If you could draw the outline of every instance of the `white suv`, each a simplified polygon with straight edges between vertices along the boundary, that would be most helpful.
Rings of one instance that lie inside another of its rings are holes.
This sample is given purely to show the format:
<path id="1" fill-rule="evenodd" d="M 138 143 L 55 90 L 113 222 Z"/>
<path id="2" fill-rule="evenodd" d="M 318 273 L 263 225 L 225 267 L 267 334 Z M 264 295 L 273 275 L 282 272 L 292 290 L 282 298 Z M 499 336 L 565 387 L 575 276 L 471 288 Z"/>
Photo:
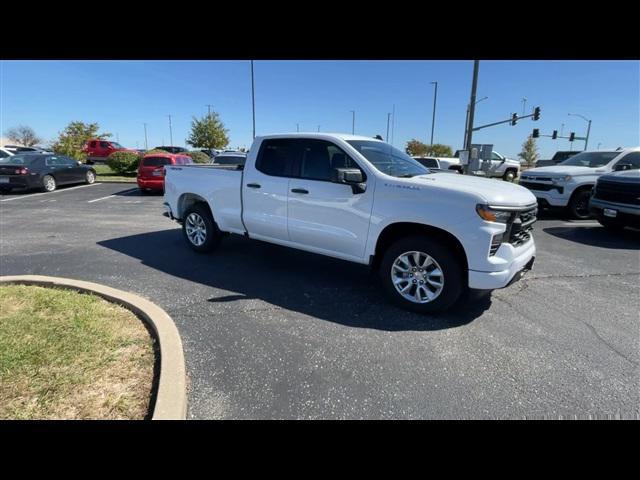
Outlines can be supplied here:
<path id="1" fill-rule="evenodd" d="M 520 184 L 532 191 L 541 207 L 567 207 L 574 218 L 581 219 L 586 219 L 590 217 L 588 205 L 592 189 L 598 178 L 602 175 L 619 170 L 640 168 L 640 147 L 623 149 L 582 152 L 556 165 L 531 169 L 526 171 L 521 175 Z"/>

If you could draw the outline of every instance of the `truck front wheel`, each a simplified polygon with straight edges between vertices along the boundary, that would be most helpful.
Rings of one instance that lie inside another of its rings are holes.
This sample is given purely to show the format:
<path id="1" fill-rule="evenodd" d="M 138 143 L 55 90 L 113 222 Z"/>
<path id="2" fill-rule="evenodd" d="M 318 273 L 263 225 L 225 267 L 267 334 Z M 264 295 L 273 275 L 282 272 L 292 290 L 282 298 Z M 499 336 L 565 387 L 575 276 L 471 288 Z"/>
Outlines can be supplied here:
<path id="1" fill-rule="evenodd" d="M 390 246 L 385 253 L 380 266 L 380 276 L 384 290 L 389 298 L 396 304 L 402 308 L 419 313 L 433 313 L 445 310 L 454 304 L 459 298 L 465 287 L 464 275 L 459 261 L 454 252 L 440 242 L 421 236 L 414 236 L 399 240 Z"/>
<path id="2" fill-rule="evenodd" d="M 513 182 L 517 175 L 517 171 L 512 169 L 510 169 L 506 171 L 503 176 L 503 180 L 510 182 Z"/>
<path id="3" fill-rule="evenodd" d="M 589 211 L 589 199 L 591 195 L 591 187 L 585 188 L 579 190 L 573 194 L 569 202 L 568 207 L 570 213 L 573 218 L 582 220 L 591 218 L 591 215 Z"/>
<path id="4" fill-rule="evenodd" d="M 221 234 L 217 227 L 209 210 L 203 203 L 198 203 L 186 209 L 182 229 L 184 237 L 191 248 L 196 251 L 202 253 L 211 251 L 217 246 L 221 238 Z"/>

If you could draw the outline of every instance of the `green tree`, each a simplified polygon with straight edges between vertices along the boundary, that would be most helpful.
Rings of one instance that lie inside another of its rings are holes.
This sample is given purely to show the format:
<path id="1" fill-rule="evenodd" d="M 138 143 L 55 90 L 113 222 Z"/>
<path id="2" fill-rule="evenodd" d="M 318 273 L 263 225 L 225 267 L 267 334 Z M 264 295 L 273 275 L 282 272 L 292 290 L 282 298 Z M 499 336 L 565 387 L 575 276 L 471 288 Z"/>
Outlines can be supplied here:
<path id="1" fill-rule="evenodd" d="M 41 142 L 42 140 L 35 132 L 32 128 L 28 126 L 20 125 L 20 126 L 9 129 L 5 134 L 8 139 L 20 145 L 30 147 L 37 144 Z"/>
<path id="2" fill-rule="evenodd" d="M 530 134 L 525 141 L 522 146 L 522 151 L 517 155 L 521 158 L 526 161 L 528 167 L 533 167 L 539 158 L 536 142 L 536 138 L 535 140 Z"/>
<path id="3" fill-rule="evenodd" d="M 109 133 L 98 133 L 99 129 L 98 123 L 92 123 L 88 124 L 78 121 L 73 121 L 67 125 L 63 132 L 59 133 L 58 137 L 52 145 L 53 152 L 69 156 L 77 160 L 84 162 L 86 159 L 86 155 L 82 150 L 86 142 L 93 138 L 105 139 L 113 135 Z"/>
<path id="4" fill-rule="evenodd" d="M 441 144 L 434 144 L 427 147 L 427 155 L 435 157 L 443 157 L 445 158 L 453 156 L 453 152 L 451 147 L 447 145 Z"/>
<path id="5" fill-rule="evenodd" d="M 218 149 L 225 147 L 229 142 L 227 134 L 227 130 L 216 112 L 212 112 L 199 119 L 193 116 L 190 135 L 186 142 L 195 148 Z"/>
<path id="6" fill-rule="evenodd" d="M 407 142 L 406 153 L 413 156 L 423 156 L 427 155 L 428 145 L 425 144 L 416 139 L 412 139 Z"/>

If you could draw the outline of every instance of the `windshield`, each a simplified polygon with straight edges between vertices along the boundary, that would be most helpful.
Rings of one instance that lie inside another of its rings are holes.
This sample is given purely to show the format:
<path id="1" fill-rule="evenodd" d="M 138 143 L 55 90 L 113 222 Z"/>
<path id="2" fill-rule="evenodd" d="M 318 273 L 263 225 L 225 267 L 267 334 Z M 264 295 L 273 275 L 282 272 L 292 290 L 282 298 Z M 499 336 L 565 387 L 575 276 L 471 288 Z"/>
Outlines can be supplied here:
<path id="1" fill-rule="evenodd" d="M 431 173 L 428 169 L 408 155 L 386 143 L 378 141 L 352 140 L 347 142 L 357 150 L 377 169 L 381 172 L 394 177 L 406 178 Z"/>
<path id="2" fill-rule="evenodd" d="M 594 168 L 601 167 L 607 164 L 622 152 L 586 152 L 580 153 L 558 164 L 560 165 L 567 166 L 580 166 Z"/>

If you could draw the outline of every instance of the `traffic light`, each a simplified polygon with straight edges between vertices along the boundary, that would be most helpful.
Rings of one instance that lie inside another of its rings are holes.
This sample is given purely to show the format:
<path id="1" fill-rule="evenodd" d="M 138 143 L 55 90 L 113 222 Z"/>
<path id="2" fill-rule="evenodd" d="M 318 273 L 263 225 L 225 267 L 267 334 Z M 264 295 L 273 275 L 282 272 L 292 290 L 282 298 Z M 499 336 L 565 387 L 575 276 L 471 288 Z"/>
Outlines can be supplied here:
<path id="1" fill-rule="evenodd" d="M 572 142 L 575 140 L 575 133 L 573 132 L 570 133 L 569 141 Z"/>
<path id="2" fill-rule="evenodd" d="M 552 138 L 553 140 L 557 139 L 558 134 L 557 130 L 554 130 L 552 134 Z"/>
<path id="3" fill-rule="evenodd" d="M 539 129 L 533 129 L 532 139 L 533 138 L 539 138 Z"/>
<path id="4" fill-rule="evenodd" d="M 512 116 L 511 124 L 512 126 L 516 125 L 518 118 L 517 113 L 513 113 Z"/>
<path id="5" fill-rule="evenodd" d="M 533 120 L 535 121 L 539 120 L 540 116 L 540 107 L 535 107 L 534 111 Z"/>

